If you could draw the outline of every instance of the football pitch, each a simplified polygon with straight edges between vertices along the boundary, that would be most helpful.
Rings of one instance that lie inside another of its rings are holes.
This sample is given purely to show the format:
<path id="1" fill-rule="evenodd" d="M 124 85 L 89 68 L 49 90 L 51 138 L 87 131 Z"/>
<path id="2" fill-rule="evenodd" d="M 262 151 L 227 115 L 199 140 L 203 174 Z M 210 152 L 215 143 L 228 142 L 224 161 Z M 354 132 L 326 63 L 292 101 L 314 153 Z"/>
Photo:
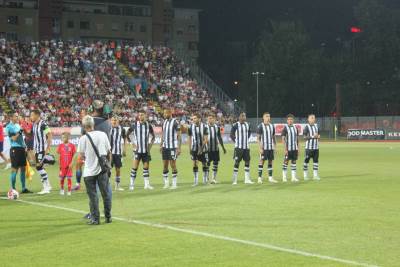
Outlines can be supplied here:
<path id="1" fill-rule="evenodd" d="M 85 191 L 79 191 L 70 197 L 58 195 L 58 166 L 48 168 L 53 188 L 51 195 L 41 196 L 34 194 L 20 196 L 20 201 L 4 200 L 9 186 L 9 171 L 0 170 L 0 266 L 7 266 L 400 266 L 400 179 L 399 175 L 400 143 L 373 143 L 327 142 L 321 144 L 320 159 L 320 171 L 321 181 L 302 181 L 302 162 L 305 152 L 301 151 L 297 169 L 301 183 L 244 185 L 243 162 L 240 167 L 239 178 L 240 183 L 236 186 L 231 185 L 233 147 L 229 145 L 227 155 L 222 155 L 218 176 L 219 184 L 192 188 L 192 165 L 186 145 L 178 161 L 178 189 L 174 191 L 162 189 L 161 161 L 157 146 L 153 148 L 150 175 L 154 191 L 144 191 L 141 170 L 138 176 L 135 191 L 113 192 L 113 223 L 89 227 L 82 218 L 88 209 L 88 201 Z M 278 145 L 274 168 L 274 178 L 281 181 L 282 145 Z M 128 189 L 131 158 L 129 154 L 124 160 L 122 181 L 124 188 Z M 257 181 L 257 146 L 252 145 L 251 173 L 253 181 Z M 28 188 L 36 192 L 40 190 L 40 181 L 37 172 Z M 17 190 L 21 186 L 17 177 Z"/>

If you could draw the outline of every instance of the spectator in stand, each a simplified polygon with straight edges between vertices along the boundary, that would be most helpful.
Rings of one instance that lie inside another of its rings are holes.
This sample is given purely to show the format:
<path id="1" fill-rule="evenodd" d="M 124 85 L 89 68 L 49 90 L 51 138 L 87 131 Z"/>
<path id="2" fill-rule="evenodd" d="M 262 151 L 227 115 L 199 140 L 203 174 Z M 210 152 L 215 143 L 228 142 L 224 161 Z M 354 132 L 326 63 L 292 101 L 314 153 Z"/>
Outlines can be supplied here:
<path id="1" fill-rule="evenodd" d="M 172 108 L 174 115 L 179 119 L 193 113 L 199 113 L 203 117 L 209 113 L 222 113 L 210 95 L 191 76 L 190 69 L 182 61 L 177 58 L 172 50 L 166 47 L 156 47 L 139 45 L 98 42 L 63 42 L 49 41 L 33 42 L 29 44 L 0 40 L 0 78 L 2 89 L 6 96 L 10 105 L 14 109 L 22 110 L 23 115 L 29 114 L 31 110 L 38 109 L 42 110 L 49 126 L 79 126 L 79 113 L 81 109 L 90 106 L 95 99 L 103 101 L 106 105 L 107 112 L 120 116 L 122 125 L 129 125 L 137 115 L 135 111 L 140 109 L 145 110 L 150 123 L 160 126 L 162 122 L 162 113 L 165 108 Z M 117 66 L 118 59 L 129 67 L 133 77 L 129 77 Z"/>

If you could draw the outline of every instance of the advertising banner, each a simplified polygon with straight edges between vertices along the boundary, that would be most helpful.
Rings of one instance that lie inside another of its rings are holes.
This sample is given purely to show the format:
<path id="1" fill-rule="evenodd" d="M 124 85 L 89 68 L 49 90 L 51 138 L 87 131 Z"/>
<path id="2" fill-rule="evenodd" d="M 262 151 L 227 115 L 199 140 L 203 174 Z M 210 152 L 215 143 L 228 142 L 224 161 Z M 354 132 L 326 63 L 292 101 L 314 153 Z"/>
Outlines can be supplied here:
<path id="1" fill-rule="evenodd" d="M 384 140 L 385 138 L 385 130 L 381 129 L 348 129 L 347 134 L 347 139 L 350 140 Z"/>

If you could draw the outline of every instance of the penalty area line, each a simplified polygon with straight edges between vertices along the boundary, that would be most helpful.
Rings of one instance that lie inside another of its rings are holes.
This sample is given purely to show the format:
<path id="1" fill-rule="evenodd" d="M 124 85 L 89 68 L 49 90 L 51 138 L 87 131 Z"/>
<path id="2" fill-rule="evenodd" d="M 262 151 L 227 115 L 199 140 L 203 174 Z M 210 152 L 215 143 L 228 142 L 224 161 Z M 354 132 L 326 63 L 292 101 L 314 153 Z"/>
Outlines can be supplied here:
<path id="1" fill-rule="evenodd" d="M 373 267 L 378 267 L 378 265 L 371 264 L 359 262 L 351 260 L 343 259 L 331 256 L 324 255 L 288 248 L 282 247 L 271 244 L 258 242 L 247 240 L 221 235 L 215 234 L 194 230 L 176 227 L 168 225 L 137 220 L 124 218 L 116 216 L 113 216 L 113 220 L 156 228 L 189 234 L 204 237 L 220 240 L 232 242 L 250 246 L 262 248 L 270 250 L 308 257 L 335 262 L 346 264 L 354 266 Z M 42 207 L 61 210 L 81 214 L 87 214 L 86 211 L 70 208 L 43 203 L 38 202 L 21 200 L 20 199 L 15 201 L 16 202 Z M 0 197 L 3 201 L 8 199 L 4 197 Z"/>

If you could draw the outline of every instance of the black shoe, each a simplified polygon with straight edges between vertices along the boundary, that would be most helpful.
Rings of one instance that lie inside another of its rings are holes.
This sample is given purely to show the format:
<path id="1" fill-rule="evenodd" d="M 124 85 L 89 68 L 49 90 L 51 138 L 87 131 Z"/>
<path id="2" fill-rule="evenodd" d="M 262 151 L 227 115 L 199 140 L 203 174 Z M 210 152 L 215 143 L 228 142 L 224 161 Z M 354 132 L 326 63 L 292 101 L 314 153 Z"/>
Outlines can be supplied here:
<path id="1" fill-rule="evenodd" d="M 27 194 L 34 193 L 26 188 L 22 190 L 21 193 L 22 194 Z"/>
<path id="2" fill-rule="evenodd" d="M 99 221 L 95 220 L 90 220 L 86 223 L 89 225 L 98 225 L 101 223 Z"/>
<path id="3" fill-rule="evenodd" d="M 108 223 L 106 224 L 111 223 L 112 223 L 112 218 L 110 217 L 106 218 L 105 219 L 105 223 Z"/>
<path id="4" fill-rule="evenodd" d="M 87 214 L 82 218 L 85 219 L 89 219 L 87 220 L 91 219 L 91 214 L 89 213 Z"/>

